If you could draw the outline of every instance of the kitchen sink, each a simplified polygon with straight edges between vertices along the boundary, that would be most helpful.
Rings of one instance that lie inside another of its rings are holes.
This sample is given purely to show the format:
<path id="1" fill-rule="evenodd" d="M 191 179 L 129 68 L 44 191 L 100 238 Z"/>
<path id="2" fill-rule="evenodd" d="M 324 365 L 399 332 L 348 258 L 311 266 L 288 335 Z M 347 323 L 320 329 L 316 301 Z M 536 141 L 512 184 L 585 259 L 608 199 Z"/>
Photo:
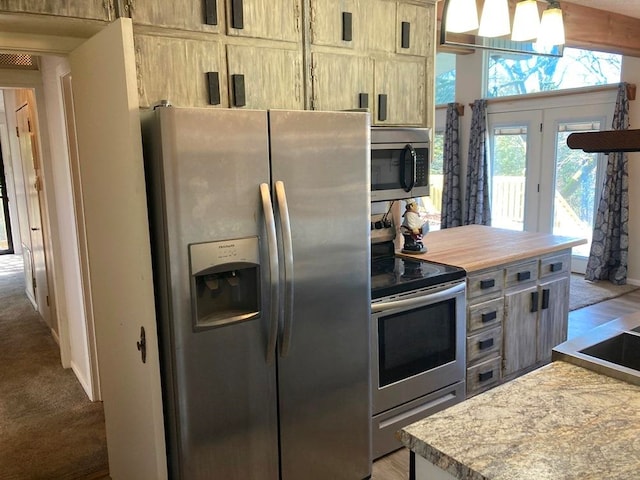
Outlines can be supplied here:
<path id="1" fill-rule="evenodd" d="M 605 375 L 635 384 L 640 386 L 640 311 L 611 321 L 589 331 L 585 334 L 567 341 L 555 347 L 552 352 L 552 360 L 562 360 L 597 372 Z"/>
<path id="2" fill-rule="evenodd" d="M 585 349 L 581 350 L 581 353 L 632 369 L 640 371 L 640 335 L 628 333 L 623 333 Z"/>

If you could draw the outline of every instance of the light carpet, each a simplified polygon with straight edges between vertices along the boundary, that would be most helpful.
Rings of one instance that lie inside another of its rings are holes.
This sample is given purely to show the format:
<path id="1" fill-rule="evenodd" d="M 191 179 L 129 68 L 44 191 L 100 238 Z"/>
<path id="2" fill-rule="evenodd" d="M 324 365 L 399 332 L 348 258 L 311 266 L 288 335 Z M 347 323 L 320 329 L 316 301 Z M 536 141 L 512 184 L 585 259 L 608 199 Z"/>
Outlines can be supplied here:
<path id="1" fill-rule="evenodd" d="M 48 328 L 35 311 L 25 295 L 21 256 L 0 256 L 0 480 L 71 480 L 95 478 L 108 472 L 108 466 L 103 408 L 101 402 L 90 402 L 71 369 L 63 369 L 60 363 L 59 349 Z"/>
<path id="2" fill-rule="evenodd" d="M 583 275 L 572 274 L 570 286 L 570 311 L 578 309 L 620 296 L 640 288 L 634 285 L 615 285 L 608 281 L 589 282 L 585 280 Z"/>

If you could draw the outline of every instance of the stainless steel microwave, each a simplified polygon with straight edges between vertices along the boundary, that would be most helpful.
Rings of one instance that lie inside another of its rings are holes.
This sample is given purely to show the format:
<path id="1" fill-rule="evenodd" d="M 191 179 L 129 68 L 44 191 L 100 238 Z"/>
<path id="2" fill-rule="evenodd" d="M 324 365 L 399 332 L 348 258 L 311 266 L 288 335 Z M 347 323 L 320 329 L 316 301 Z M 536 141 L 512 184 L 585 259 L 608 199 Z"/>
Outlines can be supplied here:
<path id="1" fill-rule="evenodd" d="M 429 195 L 430 136 L 430 128 L 384 127 L 371 127 L 371 201 L 388 201 Z"/>

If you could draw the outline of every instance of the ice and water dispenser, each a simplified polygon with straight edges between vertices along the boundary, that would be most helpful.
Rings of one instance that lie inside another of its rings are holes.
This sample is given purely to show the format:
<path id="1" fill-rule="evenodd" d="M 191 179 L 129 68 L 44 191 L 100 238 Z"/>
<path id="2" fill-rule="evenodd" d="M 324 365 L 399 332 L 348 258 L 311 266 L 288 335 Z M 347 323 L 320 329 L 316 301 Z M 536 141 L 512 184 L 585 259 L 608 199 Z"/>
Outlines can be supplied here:
<path id="1" fill-rule="evenodd" d="M 221 326 L 258 317 L 260 313 L 260 290 L 259 245 L 257 236 L 238 239 L 194 244 L 189 245 L 190 255 L 191 293 L 193 309 L 194 329 L 201 329 Z"/>

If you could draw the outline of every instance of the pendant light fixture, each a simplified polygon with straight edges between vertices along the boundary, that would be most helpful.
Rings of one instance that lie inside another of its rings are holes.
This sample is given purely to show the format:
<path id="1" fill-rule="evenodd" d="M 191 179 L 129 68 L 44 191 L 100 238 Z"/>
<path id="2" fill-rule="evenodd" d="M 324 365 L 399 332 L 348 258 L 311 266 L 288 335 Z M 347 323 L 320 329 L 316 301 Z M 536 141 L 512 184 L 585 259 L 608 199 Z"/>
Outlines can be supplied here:
<path id="1" fill-rule="evenodd" d="M 446 17 L 446 31 L 454 33 L 463 33 L 478 29 L 478 16 L 476 0 L 450 0 L 448 11 L 448 13 L 452 13 Z"/>
<path id="2" fill-rule="evenodd" d="M 479 35 L 485 37 L 497 37 L 507 35 L 511 32 L 508 3 L 508 0 L 485 0 L 482 12 L 478 34 Z"/>
<path id="3" fill-rule="evenodd" d="M 514 41 L 529 41 L 537 39 L 540 27 L 540 16 L 539 14 L 536 0 L 525 0 L 517 2 L 514 18 L 513 29 L 511 39 Z"/>
<path id="4" fill-rule="evenodd" d="M 558 2 L 554 0 L 550 0 L 547 9 L 543 12 L 540 24 L 540 29 L 538 37 L 538 43 L 546 47 L 560 45 L 564 45 L 565 41 L 565 37 L 562 11 Z"/>

